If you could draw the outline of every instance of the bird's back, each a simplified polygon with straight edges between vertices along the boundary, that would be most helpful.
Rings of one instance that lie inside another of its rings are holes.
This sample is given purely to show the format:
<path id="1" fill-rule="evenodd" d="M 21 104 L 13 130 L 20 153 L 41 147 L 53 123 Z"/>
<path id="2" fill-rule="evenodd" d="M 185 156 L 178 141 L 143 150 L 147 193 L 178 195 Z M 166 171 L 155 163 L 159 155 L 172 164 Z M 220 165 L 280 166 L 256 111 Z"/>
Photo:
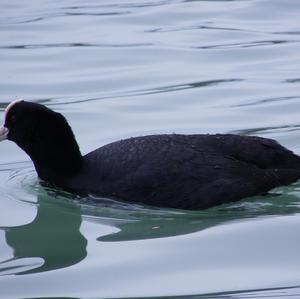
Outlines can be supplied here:
<path id="1" fill-rule="evenodd" d="M 81 189 L 131 202 L 141 202 L 158 206 L 191 209 L 199 209 L 230 201 L 235 201 L 245 197 L 263 193 L 277 186 L 291 183 L 300 177 L 300 158 L 271 139 L 233 135 L 173 135 L 157 135 L 132 138 L 112 143 L 102 147 L 84 156 L 84 168 L 80 176 L 70 182 L 70 188 Z"/>

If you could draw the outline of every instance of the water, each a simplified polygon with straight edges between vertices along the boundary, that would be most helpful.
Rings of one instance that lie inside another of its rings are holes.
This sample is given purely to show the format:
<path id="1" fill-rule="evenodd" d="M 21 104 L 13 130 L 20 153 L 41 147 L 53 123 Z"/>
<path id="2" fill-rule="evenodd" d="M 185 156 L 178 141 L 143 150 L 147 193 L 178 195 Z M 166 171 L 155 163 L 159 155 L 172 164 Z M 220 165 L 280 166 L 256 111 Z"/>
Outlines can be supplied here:
<path id="1" fill-rule="evenodd" d="M 0 104 L 2 117 L 5 106 L 13 99 L 20 97 L 45 104 L 66 116 L 73 128 L 83 153 L 114 140 L 153 133 L 201 133 L 230 132 L 271 137 L 300 154 L 300 82 L 299 67 L 300 2 L 296 0 L 183 1 L 173 0 L 85 0 L 45 0 L 39 1 L 3 0 L 0 4 L 1 9 L 0 26 Z M 81 198 L 40 185 L 29 158 L 11 142 L 1 142 L 0 151 L 0 298 L 111 298 L 140 297 L 241 298 L 300 298 L 300 183 L 276 189 L 269 196 L 253 198 L 203 211 L 191 212 L 124 204 L 102 200 L 100 204 L 95 204 L 92 198 Z"/>

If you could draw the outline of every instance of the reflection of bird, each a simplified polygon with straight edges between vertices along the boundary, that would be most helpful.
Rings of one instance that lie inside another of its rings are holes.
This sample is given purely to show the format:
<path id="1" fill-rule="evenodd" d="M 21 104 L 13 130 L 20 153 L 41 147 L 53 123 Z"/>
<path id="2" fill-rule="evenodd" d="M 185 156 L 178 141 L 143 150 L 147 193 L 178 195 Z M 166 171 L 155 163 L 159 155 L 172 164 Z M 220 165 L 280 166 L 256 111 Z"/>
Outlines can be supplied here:
<path id="1" fill-rule="evenodd" d="M 274 141 L 266 138 L 232 135 L 157 135 L 132 138 L 112 143 L 102 147 L 86 155 L 82 156 L 71 129 L 64 117 L 42 105 L 23 101 L 15 101 L 6 108 L 4 126 L 0 130 L 0 138 L 12 140 L 24 150 L 31 158 L 40 178 L 61 187 L 77 191 L 96 193 L 104 196 L 117 198 L 132 202 L 141 202 L 151 205 L 188 209 L 200 209 L 219 204 L 266 192 L 274 187 L 291 183 L 300 177 L 300 158 Z"/>
<path id="2" fill-rule="evenodd" d="M 16 269 L 14 273 L 20 274 L 42 272 L 71 266 L 78 263 L 86 257 L 87 253 L 86 251 L 87 241 L 84 236 L 80 233 L 81 217 L 79 206 L 66 202 L 53 204 L 47 193 L 43 193 L 38 195 L 37 216 L 31 223 L 25 225 L 8 228 L 6 230 L 6 237 L 7 243 L 14 249 L 14 259 L 41 258 L 43 262 L 41 265 L 34 260 L 34 265 L 29 259 L 26 263 L 26 267 L 30 270 L 24 270 L 24 268 Z"/>

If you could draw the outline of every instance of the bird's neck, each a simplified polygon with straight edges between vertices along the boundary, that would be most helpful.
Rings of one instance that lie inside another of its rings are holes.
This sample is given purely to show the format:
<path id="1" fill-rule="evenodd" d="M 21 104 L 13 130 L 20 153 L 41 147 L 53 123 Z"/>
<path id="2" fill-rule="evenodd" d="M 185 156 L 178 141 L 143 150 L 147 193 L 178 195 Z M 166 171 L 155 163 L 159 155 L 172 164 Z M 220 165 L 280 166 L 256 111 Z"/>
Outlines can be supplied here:
<path id="1" fill-rule="evenodd" d="M 72 145 L 67 143 L 65 144 L 60 144 L 52 147 L 48 147 L 43 149 L 41 148 L 35 151 L 28 153 L 31 158 L 33 162 L 38 175 L 42 179 L 54 183 L 56 183 L 63 180 L 64 181 L 71 178 L 75 176 L 80 172 L 83 162 L 83 158 L 78 147 L 77 143 Z"/>

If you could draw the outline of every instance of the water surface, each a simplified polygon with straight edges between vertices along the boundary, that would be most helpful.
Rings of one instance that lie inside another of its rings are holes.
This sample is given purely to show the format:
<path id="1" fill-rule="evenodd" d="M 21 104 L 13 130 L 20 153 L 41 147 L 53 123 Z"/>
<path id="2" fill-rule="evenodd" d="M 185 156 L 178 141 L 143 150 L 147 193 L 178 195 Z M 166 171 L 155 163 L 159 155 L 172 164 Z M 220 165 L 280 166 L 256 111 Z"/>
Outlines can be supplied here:
<path id="1" fill-rule="evenodd" d="M 157 133 L 236 133 L 274 138 L 300 155 L 300 74 L 299 36 L 300 32 L 300 3 L 296 0 L 238 0 L 234 1 L 158 0 L 95 0 L 31 1 L 12 0 L 1 3 L 0 31 L 0 98 L 1 118 L 7 103 L 19 97 L 46 105 L 64 114 L 73 128 L 83 153 L 120 138 Z M 229 298 L 300 298 L 300 215 L 300 183 L 276 189 L 266 196 L 257 197 L 203 211 L 193 212 L 123 204 L 103 199 L 97 204 L 93 198 L 82 198 L 41 185 L 27 156 L 11 142 L 2 142 L 0 148 L 0 298 L 126 298 L 130 297 Z"/>

